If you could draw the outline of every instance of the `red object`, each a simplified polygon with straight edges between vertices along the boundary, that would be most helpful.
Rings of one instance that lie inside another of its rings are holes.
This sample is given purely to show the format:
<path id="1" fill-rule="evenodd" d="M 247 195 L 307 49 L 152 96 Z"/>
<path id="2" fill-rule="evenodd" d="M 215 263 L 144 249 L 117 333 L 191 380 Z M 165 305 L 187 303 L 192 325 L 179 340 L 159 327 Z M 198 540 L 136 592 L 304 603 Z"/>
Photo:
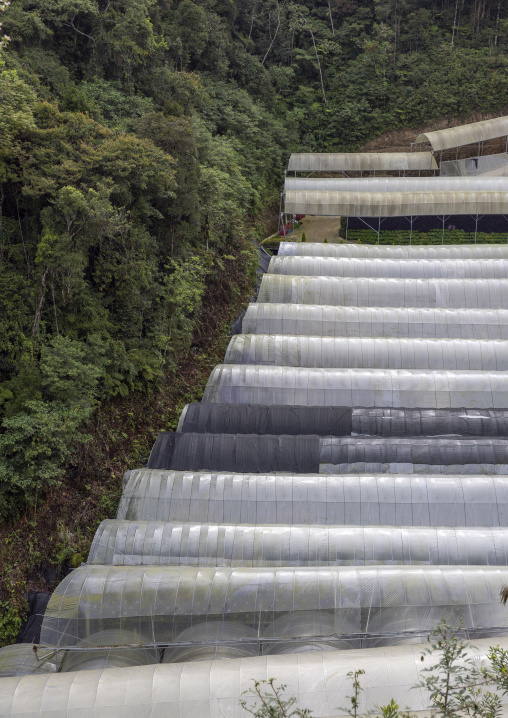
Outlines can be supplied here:
<path id="1" fill-rule="evenodd" d="M 295 214 L 296 221 L 299 221 L 305 217 L 307 215 L 301 214 L 297 214 L 296 216 Z"/>
<path id="2" fill-rule="evenodd" d="M 279 234 L 285 236 L 291 231 L 292 227 L 292 223 L 291 222 L 287 223 L 287 224 L 279 226 Z"/>

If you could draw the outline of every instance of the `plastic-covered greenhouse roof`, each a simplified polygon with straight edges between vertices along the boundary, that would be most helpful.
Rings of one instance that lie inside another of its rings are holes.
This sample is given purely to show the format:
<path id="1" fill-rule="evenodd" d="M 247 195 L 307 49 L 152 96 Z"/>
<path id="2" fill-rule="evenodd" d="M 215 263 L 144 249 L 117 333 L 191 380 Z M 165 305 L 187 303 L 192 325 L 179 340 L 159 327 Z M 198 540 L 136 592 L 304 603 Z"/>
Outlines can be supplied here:
<path id="1" fill-rule="evenodd" d="M 496 259 L 486 258 L 464 259 L 437 259 L 433 260 L 417 259 L 362 258 L 343 257 L 273 256 L 267 273 L 297 276 L 315 276 L 397 278 L 431 279 L 435 278 L 464 279 L 508 279 L 508 258 Z"/>
<path id="2" fill-rule="evenodd" d="M 258 297 L 260 302 L 365 307 L 403 307 L 453 309 L 497 309 L 501 307 L 508 307 L 508 279 L 464 279 L 362 278 L 350 277 L 342 278 L 313 276 L 309 277 L 265 274 L 261 283 Z"/>
<path id="3" fill-rule="evenodd" d="M 293 153 L 289 160 L 288 171 L 304 171 L 308 172 L 319 171 L 402 171 L 437 170 L 438 166 L 431 152 L 416 152 L 412 153 L 398 152 L 391 153 Z"/>
<path id="4" fill-rule="evenodd" d="M 250 334 L 265 334 L 343 337 L 446 338 L 508 340 L 508 309 L 438 309 L 432 308 L 328 306 L 307 304 L 251 303 L 248 307 L 242 321 L 243 332 Z"/>
<path id="5" fill-rule="evenodd" d="M 332 369 L 260 366 L 252 365 L 217 365 L 210 376 L 204 394 L 204 401 L 223 403 L 291 404 L 314 406 L 344 406 L 430 408 L 504 408 L 508 406 L 508 374 L 504 372 L 441 371 L 372 369 Z"/>
<path id="6" fill-rule="evenodd" d="M 500 117 L 445 129 L 423 133 L 417 136 L 415 143 L 430 143 L 434 151 L 438 151 L 486 141 L 487 140 L 498 138 L 508 135 L 508 116 Z"/>
<path id="7" fill-rule="evenodd" d="M 508 341 L 496 341 L 452 339 L 388 338 L 358 338 L 240 334 L 233 337 L 227 349 L 224 361 L 228 364 L 253 364 L 273 366 L 315 367 L 330 368 L 369 368 L 451 370 L 459 369 L 504 371 L 508 370 Z"/>
<path id="8" fill-rule="evenodd" d="M 433 565 L 491 565 L 505 566 L 508 562 L 508 529 L 481 528 L 379 527 L 339 526 L 216 524 L 106 520 L 101 523 L 95 536 L 88 558 L 88 564 L 137 565 L 171 565 L 237 567 L 355 565 L 384 564 Z"/>
<path id="9" fill-rule="evenodd" d="M 238 404 L 200 403 L 186 405 L 180 419 L 178 431 L 200 433 L 236 433 L 305 435 L 340 436 L 359 434 L 370 436 L 415 436 L 419 435 L 498 436 L 508 435 L 508 410 L 442 409 L 363 408 Z M 130 474 L 126 472 L 125 483 Z"/>
<path id="10" fill-rule="evenodd" d="M 374 177 L 352 178 L 298 178 L 286 177 L 284 184 L 285 192 L 292 191 L 302 192 L 306 191 L 363 193 L 368 192 L 416 193 L 437 192 L 508 192 L 508 178 L 501 176 L 486 177 L 482 176 L 475 177 L 437 176 L 435 177 Z"/>
<path id="11" fill-rule="evenodd" d="M 367 217 L 403 216 L 468 215 L 479 215 L 508 214 L 508 193 L 500 191 L 493 191 L 405 192 L 360 192 L 302 191 L 291 190 L 285 193 L 285 213 L 290 214 Z"/>
<path id="12" fill-rule="evenodd" d="M 498 153 L 500 154 L 483 155 L 470 158 L 453 160 L 440 162 L 440 176 L 453 176 L 468 177 L 482 175 L 482 177 L 505 176 L 508 174 L 508 153 Z"/>
<path id="13" fill-rule="evenodd" d="M 390 438 L 384 437 L 323 437 L 308 435 L 291 436 L 273 435 L 190 433 L 178 433 L 175 437 L 175 450 L 168 451 L 165 442 L 166 434 L 162 433 L 155 442 L 147 467 L 152 469 L 237 471 L 255 470 L 261 472 L 285 471 L 297 473 L 318 472 L 354 472 L 395 470 L 399 464 L 404 470 L 423 471 L 427 465 L 436 465 L 436 471 L 453 472 L 459 464 L 463 473 L 505 473 L 508 462 L 508 447 L 504 438 L 490 437 L 467 438 L 433 437 Z"/>
<path id="14" fill-rule="evenodd" d="M 348 675 L 351 671 L 363 670 L 359 712 L 364 713 L 388 702 L 391 698 L 412 712 L 427 710 L 430 704 L 428 694 L 420 688 L 412 690 L 412 686 L 429 674 L 421 672 L 432 665 L 435 658 L 422 656 L 422 646 L 401 645 L 388 648 L 304 653 L 282 656 L 271 655 L 230 660 L 206 661 L 64 674 L 50 675 L 41 679 L 34 676 L 6 679 L 0 687 L 0 714 L 4 716 L 29 716 L 33 718 L 53 718 L 55 714 L 93 718 L 124 718 L 132 716 L 192 716 L 196 718 L 241 718 L 245 713 L 239 704 L 245 692 L 252 689 L 252 679 L 268 680 L 274 677 L 287 686 L 285 697 L 295 697 L 300 708 L 308 708 L 318 718 L 327 718 L 347 715 L 338 706 L 347 706 L 352 687 Z M 498 644 L 507 650 L 508 640 L 504 636 L 477 640 L 470 653 L 478 665 L 484 665 L 490 644 Z"/>
<path id="15" fill-rule="evenodd" d="M 378 474 L 348 475 L 234 474 L 223 472 L 181 472 L 141 469 L 132 471 L 119 504 L 117 518 L 132 520 L 264 524 L 378 525 L 454 527 L 508 527 L 508 476 L 425 474 Z"/>
<path id="16" fill-rule="evenodd" d="M 283 471 L 299 473 L 318 471 L 319 463 L 319 437 L 315 436 L 275 435 L 229 434 L 178 433 L 162 432 L 154 443 L 147 466 L 156 469 L 192 470 L 211 469 L 240 472 L 245 471 L 255 471 L 262 472 Z"/>
<path id="17" fill-rule="evenodd" d="M 182 412 L 177 431 L 203 433 L 225 434 L 229 433 L 252 434 L 313 435 L 349 435 L 351 431 L 352 409 L 345 407 L 324 407 L 249 405 L 237 405 L 200 402 L 186 405 Z"/>
<path id="18" fill-rule="evenodd" d="M 296 624 L 289 633 L 276 621 L 286 615 L 309 613 L 309 618 L 322 614 L 333 617 L 333 632 L 329 637 L 352 637 L 356 634 L 397 634 L 402 637 L 410 631 L 425 632 L 443 618 L 454 625 L 462 620 L 464 628 L 476 631 L 508 629 L 508 614 L 499 600 L 500 589 L 508 582 L 508 567 L 436 567 L 422 566 L 237 568 L 113 566 L 83 566 L 75 570 L 60 583 L 51 597 L 42 625 L 41 644 L 48 646 L 72 646 L 92 633 L 113 628 L 137 632 L 147 643 L 169 643 L 184 630 L 201 622 L 214 621 L 233 621 L 254 629 L 259 639 L 301 638 L 300 627 Z"/>
<path id="19" fill-rule="evenodd" d="M 457 259 L 498 258 L 503 259 L 508 258 L 508 240 L 506 244 L 434 245 L 406 245 L 400 246 L 392 245 L 335 244 L 331 243 L 291 242 L 279 243 L 278 256 L 302 256 L 341 257 L 401 259 L 421 259 L 425 260 L 446 259 Z"/>
<path id="20" fill-rule="evenodd" d="M 0 678 L 11 676 L 21 676 L 29 674 L 56 673 L 59 669 L 64 656 L 63 652 L 56 652 L 52 650 L 37 646 L 34 648 L 34 644 L 30 643 L 19 643 L 0 648 Z M 1 692 L 2 681 L 0 681 L 0 696 Z"/>

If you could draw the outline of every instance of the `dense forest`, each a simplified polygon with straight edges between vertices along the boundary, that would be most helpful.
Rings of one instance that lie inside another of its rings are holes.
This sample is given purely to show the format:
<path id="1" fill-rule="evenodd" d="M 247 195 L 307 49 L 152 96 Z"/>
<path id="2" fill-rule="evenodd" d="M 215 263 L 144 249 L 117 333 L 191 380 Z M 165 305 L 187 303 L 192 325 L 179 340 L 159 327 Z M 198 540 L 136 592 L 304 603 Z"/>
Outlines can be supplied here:
<path id="1" fill-rule="evenodd" d="M 256 259 L 255 244 L 267 227 L 267 210 L 277 207 L 284 166 L 291 150 L 350 151 L 389 129 L 420 126 L 437 118 L 492 114 L 508 107 L 508 7 L 500 0 L 330 0 L 289 2 L 264 0 L 14 0 L 1 4 L 0 97 L 0 518 L 4 525 L 2 563 L 10 568 L 9 545 L 25 546 L 49 491 L 81 491 L 86 503 L 97 489 L 80 482 L 89 444 L 110 410 L 124 401 L 124 419 L 174 384 L 206 328 L 206 317 L 222 303 L 225 321 L 248 293 Z M 0 641 L 14 638 L 27 576 L 8 579 L 0 585 Z M 58 517 L 60 553 L 52 546 L 34 551 L 33 565 L 68 561 L 69 527 Z M 115 435 L 121 441 L 136 441 L 137 425 L 134 420 Z"/>

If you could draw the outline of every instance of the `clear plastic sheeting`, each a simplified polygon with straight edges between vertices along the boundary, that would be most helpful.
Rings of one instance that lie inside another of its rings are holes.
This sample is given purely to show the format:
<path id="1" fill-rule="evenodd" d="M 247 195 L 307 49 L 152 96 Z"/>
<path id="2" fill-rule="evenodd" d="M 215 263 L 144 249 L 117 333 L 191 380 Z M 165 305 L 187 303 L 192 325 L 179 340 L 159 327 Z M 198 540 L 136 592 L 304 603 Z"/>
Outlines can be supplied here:
<path id="1" fill-rule="evenodd" d="M 468 192 L 472 191 L 493 192 L 508 192 L 508 178 L 492 176 L 486 177 L 463 177 L 447 176 L 425 177 L 378 177 L 356 178 L 294 178 L 287 176 L 283 185 L 285 191 L 365 192 L 398 192 L 402 193 L 413 192 Z"/>
<path id="2" fill-rule="evenodd" d="M 372 338 L 335 338 L 327 337 L 239 334 L 230 341 L 225 357 L 225 364 L 257 364 L 271 366 L 313 367 L 332 368 L 385 368 L 389 369 L 468 370 L 508 371 L 508 342 L 479 340 Z"/>
<path id="3" fill-rule="evenodd" d="M 365 307 L 402 307 L 454 309 L 458 308 L 471 309 L 480 308 L 493 309 L 508 306 L 508 279 L 448 279 L 344 278 L 314 276 L 310 277 L 264 274 L 258 297 L 260 302 Z"/>
<path id="4" fill-rule="evenodd" d="M 63 718 L 78 715 L 82 718 L 125 718 L 129 716 L 192 716 L 198 718 L 244 718 L 245 713 L 240 704 L 245 692 L 252 689 L 252 679 L 269 680 L 275 676 L 278 682 L 286 685 L 284 699 L 295 698 L 300 709 L 309 709 L 316 718 L 333 718 L 347 715 L 339 706 L 350 705 L 351 683 L 348 675 L 351 671 L 364 670 L 358 710 L 361 715 L 393 700 L 412 712 L 430 709 L 430 696 L 421 688 L 411 689 L 429 673 L 422 673 L 434 663 L 436 658 L 422 655 L 422 646 L 401 645 L 397 647 L 324 652 L 279 656 L 275 655 L 242 658 L 235 661 L 223 660 L 117 669 L 51 676 L 42 679 L 33 677 L 10 678 L 2 682 L 0 690 L 0 714 L 5 717 L 54 718 L 56 712 Z M 489 647 L 496 644 L 508 650 L 508 639 L 496 636 L 488 640 L 480 638 L 470 650 L 470 655 L 478 666 L 485 665 Z"/>
<path id="5" fill-rule="evenodd" d="M 441 259 L 431 260 L 417 259 L 393 260 L 382 258 L 363 258 L 276 256 L 271 259 L 268 273 L 280 275 L 309 276 L 396 278 L 431 279 L 437 278 L 468 279 L 506 279 L 508 275 L 508 259 L 491 259 L 487 258 L 465 259 Z"/>
<path id="6" fill-rule="evenodd" d="M 297 524 L 391 526 L 478 527 L 508 527 L 508 476 L 387 474 L 381 475 L 276 475 L 159 471 L 141 469 L 132 471 L 118 508 L 117 518 L 132 520 L 249 524 Z"/>
<path id="7" fill-rule="evenodd" d="M 256 435 L 187 433 L 172 434 L 164 431 L 157 439 L 151 452 L 147 466 L 154 469 L 194 470 L 211 469 L 240 472 L 248 470 L 262 472 L 280 471 L 302 473 L 318 470 L 319 460 L 319 437 L 315 436 Z M 172 441 L 168 444 L 167 437 L 169 433 Z M 166 450 L 169 444 L 172 450 Z"/>
<path id="8" fill-rule="evenodd" d="M 219 621 L 215 622 L 199 623 L 185 630 L 175 638 L 175 643 L 186 644 L 173 647 L 167 647 L 164 653 L 163 663 L 176 663 L 186 661 L 200 661 L 214 659 L 237 659 L 259 655 L 260 648 L 257 631 L 247 626 L 229 621 Z"/>
<path id="9" fill-rule="evenodd" d="M 314 406 L 435 408 L 506 408 L 508 404 L 508 376 L 505 372 L 445 371 L 379 369 L 330 369 L 244 365 L 216 365 L 209 379 L 204 394 L 204 401 L 222 403 L 257 404 L 280 404 Z"/>
<path id="10" fill-rule="evenodd" d="M 508 340 L 508 309 L 451 309 L 388 307 L 359 307 L 325 306 L 306 304 L 288 304 L 254 303 L 249 304 L 242 323 L 244 333 L 249 334 L 350 337 L 426 338 Z"/>
<path id="11" fill-rule="evenodd" d="M 229 433 L 238 434 L 308 435 L 335 436 L 351 434 L 351 425 L 352 409 L 345 407 L 325 407 L 249 405 L 240 405 L 205 403 L 187 404 L 183 409 L 177 431 L 185 432 L 223 434 Z"/>
<path id="12" fill-rule="evenodd" d="M 20 676 L 32 674 L 55 673 L 59 670 L 64 654 L 63 652 L 58 652 L 36 645 L 23 643 L 7 646 L 0 649 L 0 678 L 4 678 L 10 676 Z M 0 693 L 2 683 L 0 681 Z"/>
<path id="13" fill-rule="evenodd" d="M 334 632 L 331 637 L 390 633 L 403 637 L 410 632 L 427 632 L 443 619 L 453 625 L 460 623 L 480 637 L 484 629 L 508 629 L 508 614 L 499 599 L 500 590 L 508 581 L 508 567 L 433 567 L 429 566 L 253 568 L 83 566 L 75 570 L 60 583 L 48 604 L 41 632 L 41 643 L 48 646 L 73 646 L 91 633 L 112 628 L 136 632 L 145 638 L 145 642 L 166 644 L 183 631 L 199 622 L 232 621 L 255 629 L 260 640 L 300 637 L 275 632 L 274 621 L 286 614 L 311 612 L 333 616 Z"/>
<path id="14" fill-rule="evenodd" d="M 389 564 L 426 565 L 471 565 L 506 566 L 508 562 L 508 529 L 478 528 L 460 528 L 331 526 L 243 524 L 212 524 L 107 520 L 102 522 L 95 536 L 88 558 L 88 564 L 128 565 L 175 565 L 221 567 L 249 567 L 379 565 Z"/>
<path id="15" fill-rule="evenodd" d="M 427 260 L 446 259 L 474 259 L 481 258 L 504 259 L 508 258 L 508 244 L 432 245 L 405 245 L 401 246 L 391 245 L 339 244 L 330 243 L 292 242 L 287 241 L 279 243 L 278 256 L 308 256 L 331 257 L 379 258 L 390 259 L 423 259 Z"/>
<path id="16" fill-rule="evenodd" d="M 156 648 L 145 648 L 139 644 L 143 643 L 142 637 L 133 631 L 108 630 L 91 635 L 77 643 L 76 647 L 81 650 L 67 651 L 60 671 L 64 672 L 110 668 L 121 668 L 154 664 L 160 663 L 160 651 Z M 95 646 L 108 646 L 108 648 L 99 648 Z"/>
<path id="17" fill-rule="evenodd" d="M 415 144 L 430 143 L 434 151 L 438 151 L 486 141 L 487 140 L 498 138 L 508 135 L 508 116 L 500 117 L 434 131 L 425 132 L 416 137 Z"/>
<path id="18" fill-rule="evenodd" d="M 351 419 L 351 429 L 353 434 L 383 436 L 453 435 L 470 436 L 508 436 L 508 411 L 487 409 L 483 410 L 463 409 L 435 409 L 353 408 Z"/>
<path id="19" fill-rule="evenodd" d="M 290 214 L 303 214 L 328 216 L 381 217 L 394 216 L 398 217 L 413 216 L 500 214 L 508 214 L 508 194 L 503 191 L 395 192 L 336 192 L 321 190 L 296 191 L 291 189 L 285 193 L 285 213 Z"/>
<path id="20" fill-rule="evenodd" d="M 458 159 L 450 161 L 444 161 L 440 163 L 440 175 L 446 177 L 468 177 L 482 175 L 484 179 L 490 176 L 504 176 L 508 175 L 508 154 L 504 153 L 498 153 L 500 154 L 486 155 L 463 159 Z"/>
<path id="21" fill-rule="evenodd" d="M 394 153 L 292 153 L 289 160 L 288 170 L 298 172 L 331 171 L 335 172 L 366 171 L 400 171 L 437 170 L 438 166 L 431 152 L 398 152 Z"/>

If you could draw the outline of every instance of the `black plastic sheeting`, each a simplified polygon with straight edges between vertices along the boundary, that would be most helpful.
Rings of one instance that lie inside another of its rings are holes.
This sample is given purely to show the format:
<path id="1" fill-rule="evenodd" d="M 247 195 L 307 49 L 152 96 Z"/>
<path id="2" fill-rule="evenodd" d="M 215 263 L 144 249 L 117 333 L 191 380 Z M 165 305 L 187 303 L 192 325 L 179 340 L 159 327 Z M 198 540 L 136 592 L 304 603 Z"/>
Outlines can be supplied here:
<path id="1" fill-rule="evenodd" d="M 501 436 L 508 437 L 508 410 L 486 409 L 482 410 L 470 409 L 409 409 L 387 408 L 354 408 L 352 412 L 352 432 L 356 434 L 379 436 L 455 435 L 468 436 Z"/>
<path id="2" fill-rule="evenodd" d="M 226 434 L 254 434 L 263 435 L 267 434 L 337 436 L 349 436 L 352 430 L 352 409 L 347 407 L 314 407 L 279 405 L 258 405 L 242 404 L 238 405 L 209 403 L 195 403 L 187 405 L 181 428 L 182 432 Z"/>
<path id="3" fill-rule="evenodd" d="M 208 470 L 257 473 L 274 472 L 305 473 L 315 473 L 319 471 L 319 436 L 260 435 L 184 433 L 177 434 L 165 432 L 157 438 L 149 458 L 147 468 L 191 471 Z"/>
<path id="4" fill-rule="evenodd" d="M 500 438 L 474 438 L 416 437 L 406 438 L 396 437 L 347 437 L 337 438 L 320 438 L 320 464 L 392 463 L 447 465 L 482 464 L 508 464 L 508 442 Z"/>
<path id="5" fill-rule="evenodd" d="M 152 450 L 148 464 L 148 469 L 160 469 L 190 471 L 209 470 L 254 473 L 286 472 L 293 473 L 318 473 L 321 464 L 396 463 L 439 465 L 492 464 L 508 464 L 508 442 L 501 438 L 399 437 L 320 437 L 316 435 L 257 435 L 186 433 L 174 434 L 166 432 L 158 437 Z"/>
<path id="6" fill-rule="evenodd" d="M 47 605 L 51 596 L 50 593 L 30 591 L 28 595 L 29 612 L 26 621 L 22 626 L 18 635 L 18 643 L 31 643 L 38 644 L 40 640 L 41 627 Z"/>
<path id="7" fill-rule="evenodd" d="M 378 408 L 316 407 L 277 405 L 196 403 L 187 405 L 180 428 L 182 432 L 226 434 L 270 434 L 336 436 L 348 436 L 352 434 L 379 436 L 457 435 L 462 436 L 508 436 L 508 410 L 480 409 L 424 409 Z"/>

